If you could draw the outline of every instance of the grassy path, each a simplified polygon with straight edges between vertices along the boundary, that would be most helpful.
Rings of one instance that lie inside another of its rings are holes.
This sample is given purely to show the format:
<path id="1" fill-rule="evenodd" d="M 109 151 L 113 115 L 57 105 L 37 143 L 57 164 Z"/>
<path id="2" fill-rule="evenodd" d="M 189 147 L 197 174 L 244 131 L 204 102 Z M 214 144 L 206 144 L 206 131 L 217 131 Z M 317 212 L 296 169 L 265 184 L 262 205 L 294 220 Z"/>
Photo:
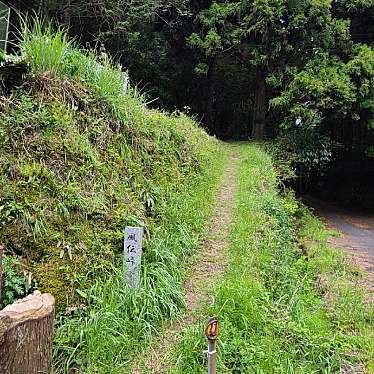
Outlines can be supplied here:
<path id="1" fill-rule="evenodd" d="M 203 330 L 207 316 L 216 315 L 221 322 L 221 330 L 217 345 L 219 373 L 258 373 L 315 374 L 348 373 L 365 374 L 374 373 L 373 306 L 364 303 L 363 292 L 359 286 L 360 274 L 350 265 L 342 251 L 331 251 L 327 242 L 330 232 L 296 199 L 291 191 L 279 192 L 278 177 L 271 158 L 261 145 L 242 144 L 229 146 L 230 156 L 226 164 L 222 185 L 213 213 L 208 237 L 190 271 L 185 287 L 187 310 L 184 316 L 167 330 L 163 338 L 155 342 L 133 373 L 201 374 L 206 372 L 206 341 Z"/>
<path id="2" fill-rule="evenodd" d="M 238 180 L 229 239 L 225 272 L 214 284 L 214 304 L 204 308 L 204 315 L 216 315 L 220 321 L 221 329 L 217 344 L 218 360 L 218 372 L 224 374 L 252 374 L 279 373 L 292 374 L 373 373 L 374 351 L 373 308 L 363 302 L 362 290 L 357 285 L 361 276 L 349 263 L 343 253 L 337 250 L 331 251 L 326 242 L 330 234 L 319 220 L 315 217 L 296 199 L 291 191 L 279 192 L 277 175 L 271 158 L 262 147 L 252 143 L 238 145 L 237 149 L 241 152 Z M 178 339 L 169 356 L 169 374 L 201 374 L 206 372 L 207 362 L 203 352 L 206 348 L 206 340 L 203 333 L 204 318 L 178 333 Z"/>
<path id="3" fill-rule="evenodd" d="M 230 147 L 226 163 L 218 196 L 214 207 L 207 237 L 202 244 L 185 280 L 184 285 L 187 307 L 185 314 L 171 326 L 168 328 L 162 338 L 154 342 L 145 356 L 135 364 L 132 370 L 132 374 L 145 373 L 163 373 L 170 369 L 167 356 L 170 349 L 177 343 L 178 337 L 180 332 L 190 325 L 198 323 L 199 320 L 206 319 L 206 315 L 203 316 L 198 314 L 200 307 L 208 305 L 214 301 L 213 296 L 212 281 L 216 280 L 223 272 L 227 263 L 226 251 L 229 244 L 228 240 L 230 232 L 234 203 L 234 197 L 237 186 L 239 164 L 240 159 L 237 151 L 234 147 Z"/>

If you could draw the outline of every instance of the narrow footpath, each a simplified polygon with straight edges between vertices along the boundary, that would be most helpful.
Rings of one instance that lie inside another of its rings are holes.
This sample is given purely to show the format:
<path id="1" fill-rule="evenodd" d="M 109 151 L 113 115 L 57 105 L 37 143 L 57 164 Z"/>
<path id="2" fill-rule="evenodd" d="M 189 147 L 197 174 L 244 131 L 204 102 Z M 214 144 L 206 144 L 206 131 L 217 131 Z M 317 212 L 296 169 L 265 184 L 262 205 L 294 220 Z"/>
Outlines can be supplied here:
<path id="1" fill-rule="evenodd" d="M 207 318 L 207 316 L 199 316 L 198 312 L 201 306 L 206 305 L 213 302 L 212 291 L 213 286 L 212 284 L 223 272 L 227 263 L 227 258 L 226 254 L 229 243 L 230 227 L 234 204 L 234 198 L 238 182 L 239 166 L 240 161 L 239 156 L 234 147 L 231 147 L 226 161 L 221 184 L 214 208 L 212 214 L 207 238 L 203 241 L 186 279 L 183 286 L 185 292 L 187 308 L 185 314 L 171 326 L 167 328 L 163 336 L 151 344 L 148 352 L 132 367 L 132 374 L 149 373 L 162 373 L 167 372 L 170 368 L 167 359 L 168 350 L 176 344 L 180 332 L 190 325 L 196 323 L 202 318 Z"/>

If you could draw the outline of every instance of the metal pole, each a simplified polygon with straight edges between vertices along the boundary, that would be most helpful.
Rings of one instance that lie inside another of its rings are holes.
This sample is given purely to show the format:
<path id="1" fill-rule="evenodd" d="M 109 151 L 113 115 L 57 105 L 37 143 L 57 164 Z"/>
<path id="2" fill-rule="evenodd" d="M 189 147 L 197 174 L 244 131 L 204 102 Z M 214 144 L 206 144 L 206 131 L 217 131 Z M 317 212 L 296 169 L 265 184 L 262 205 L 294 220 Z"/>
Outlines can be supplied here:
<path id="1" fill-rule="evenodd" d="M 208 340 L 208 353 L 207 351 L 208 357 L 208 374 L 216 374 L 216 340 Z"/>
<path id="2" fill-rule="evenodd" d="M 211 318 L 210 318 L 206 326 L 205 330 L 205 334 L 208 340 L 208 348 L 207 352 L 208 358 L 208 374 L 216 374 L 216 340 L 218 335 L 219 329 L 219 324 L 218 320 L 214 317 L 213 317 Z"/>

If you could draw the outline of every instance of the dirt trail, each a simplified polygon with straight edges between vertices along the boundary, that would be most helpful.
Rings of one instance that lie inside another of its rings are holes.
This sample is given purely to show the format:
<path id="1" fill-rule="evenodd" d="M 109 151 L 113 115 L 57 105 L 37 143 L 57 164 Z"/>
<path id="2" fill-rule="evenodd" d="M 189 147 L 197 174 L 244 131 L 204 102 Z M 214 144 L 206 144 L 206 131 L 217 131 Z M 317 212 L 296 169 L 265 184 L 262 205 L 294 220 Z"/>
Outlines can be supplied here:
<path id="1" fill-rule="evenodd" d="M 144 359 L 136 363 L 132 370 L 132 374 L 149 373 L 165 373 L 170 369 L 167 359 L 167 354 L 170 348 L 176 344 L 180 331 L 199 320 L 197 313 L 200 307 L 213 301 L 212 293 L 211 280 L 217 279 L 223 272 L 227 263 L 226 258 L 226 252 L 234 203 L 234 197 L 237 184 L 239 164 L 239 157 L 235 149 L 232 149 L 226 163 L 219 194 L 218 194 L 211 219 L 207 239 L 201 244 L 201 248 L 185 282 L 183 286 L 185 291 L 187 307 L 186 313 L 175 323 L 167 329 L 163 337 L 152 344 Z"/>

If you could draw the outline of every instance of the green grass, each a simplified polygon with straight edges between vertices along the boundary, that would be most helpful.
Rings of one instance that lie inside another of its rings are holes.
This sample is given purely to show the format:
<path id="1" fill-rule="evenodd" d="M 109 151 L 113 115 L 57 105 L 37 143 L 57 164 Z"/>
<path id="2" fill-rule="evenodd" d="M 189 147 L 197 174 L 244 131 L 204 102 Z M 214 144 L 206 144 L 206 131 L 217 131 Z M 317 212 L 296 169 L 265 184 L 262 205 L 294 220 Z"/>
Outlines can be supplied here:
<path id="1" fill-rule="evenodd" d="M 121 101 L 135 99 L 137 100 L 132 100 L 132 105 L 144 99 L 137 92 L 136 88 L 131 87 L 129 83 L 129 78 L 126 72 L 122 71 L 122 67 L 114 63 L 109 55 L 104 50 L 99 53 L 92 51 L 85 51 L 80 49 L 76 41 L 68 38 L 64 29 L 60 28 L 55 29 L 50 25 L 45 23 L 43 20 L 36 17 L 31 20 L 27 18 L 21 19 L 21 29 L 20 44 L 21 56 L 28 65 L 33 73 L 46 75 L 51 74 L 63 78 L 70 78 L 92 89 L 101 97 L 106 99 L 112 106 L 113 111 L 117 111 L 117 106 L 121 106 Z"/>
<path id="2" fill-rule="evenodd" d="M 218 371 L 222 373 L 334 373 L 351 366 L 373 362 L 373 309 L 363 302 L 363 293 L 353 282 L 357 277 L 357 271 L 350 266 L 341 252 L 328 249 L 326 245 L 327 233 L 321 224 L 289 193 L 281 197 L 277 189 L 277 176 L 274 171 L 270 157 L 256 145 L 242 145 L 241 150 L 243 159 L 236 202 L 235 217 L 231 232 L 230 265 L 223 279 L 215 288 L 215 301 L 212 307 L 204 311 L 206 315 L 216 315 L 222 324 L 218 344 Z M 203 332 L 203 324 L 190 327 L 183 332 L 179 345 L 172 352 L 169 358 L 174 365 L 173 373 L 205 373 L 207 364 L 204 353 L 206 343 Z M 300 241 L 307 245 L 307 256 L 300 246 Z M 321 290 L 321 279 L 326 279 L 325 289 Z M 333 296 L 328 298 L 327 292 Z"/>
<path id="3" fill-rule="evenodd" d="M 55 295 L 57 309 L 54 354 L 54 364 L 56 372 L 123 373 L 129 362 L 157 331 L 166 319 L 174 319 L 184 308 L 181 282 L 184 260 L 193 253 L 205 231 L 205 224 L 222 170 L 225 153 L 219 142 L 205 133 L 194 120 L 179 112 L 170 114 L 148 109 L 143 98 L 129 85 L 123 73 L 105 56 L 95 56 L 93 52 L 79 50 L 75 42 L 69 41 L 62 30 L 55 31 L 36 22 L 31 28 L 25 22 L 21 42 L 22 59 L 30 68 L 22 86 L 0 101 L 0 240 L 8 254 L 20 259 L 23 270 L 32 271 L 32 287 Z M 124 228 L 128 225 L 143 226 L 145 230 L 144 251 L 141 270 L 142 286 L 137 292 L 124 285 L 122 255 Z"/>
<path id="4" fill-rule="evenodd" d="M 28 19 L 22 19 L 21 40 L 20 46 L 23 54 L 27 60 L 33 72 L 52 72 L 57 74 L 64 75 L 67 69 L 65 61 L 67 59 L 74 47 L 74 43 L 69 40 L 65 32 L 61 29 L 54 31 L 51 26 L 44 26 L 42 21 L 36 18 L 36 19 L 32 21 L 32 27 L 31 27 Z"/>
<path id="5" fill-rule="evenodd" d="M 55 365 L 62 373 L 72 367 L 80 367 L 80 372 L 121 373 L 125 371 L 132 358 L 150 342 L 150 337 L 158 334 L 164 319 L 174 320 L 184 309 L 184 297 L 181 291 L 181 279 L 183 267 L 183 259 L 192 256 L 206 227 L 206 221 L 211 205 L 217 181 L 221 172 L 222 158 L 218 157 L 211 165 L 211 170 L 198 177 L 193 184 L 176 195 L 170 197 L 164 207 L 154 232 L 146 247 L 141 276 L 142 282 L 141 290 L 135 291 L 130 289 L 124 284 L 121 262 L 110 277 L 100 277 L 85 296 L 89 307 L 89 314 L 84 313 L 78 318 L 62 317 L 57 332 L 55 356 Z M 210 189 L 212 194 L 206 194 Z"/>

